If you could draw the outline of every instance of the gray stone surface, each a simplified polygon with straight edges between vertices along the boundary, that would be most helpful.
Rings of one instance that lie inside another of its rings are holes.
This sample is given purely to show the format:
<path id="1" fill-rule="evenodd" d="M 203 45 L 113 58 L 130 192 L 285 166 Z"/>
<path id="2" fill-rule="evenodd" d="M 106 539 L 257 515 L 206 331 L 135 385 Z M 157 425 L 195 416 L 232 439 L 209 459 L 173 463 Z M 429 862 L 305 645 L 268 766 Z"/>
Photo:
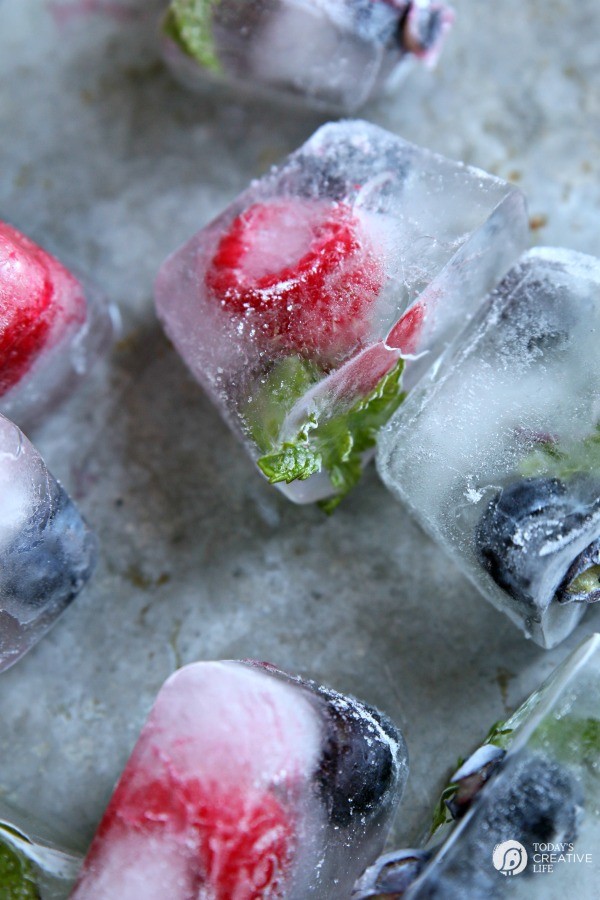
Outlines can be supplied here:
<path id="1" fill-rule="evenodd" d="M 32 437 L 99 533 L 103 553 L 96 577 L 47 638 L 17 666 L 0 676 L 0 793 L 65 828 L 86 844 L 160 685 L 176 666 L 196 659 L 255 656 L 317 678 L 380 705 L 404 727 L 411 754 L 412 774 L 396 828 L 398 840 L 413 842 L 440 784 L 457 757 L 478 742 L 492 722 L 513 708 L 584 636 L 600 626 L 600 612 L 590 611 L 575 635 L 552 653 L 537 649 L 485 602 L 385 491 L 371 469 L 354 495 L 329 520 L 316 509 L 294 507 L 263 483 L 163 337 L 153 315 L 152 281 L 163 257 L 222 208 L 247 182 L 304 140 L 323 118 L 256 105 L 221 105 L 213 98 L 188 95 L 174 84 L 158 59 L 154 26 L 161 3 L 144 0 L 0 0 L 0 214 L 91 275 L 122 306 L 125 336 L 94 378 Z M 456 0 L 458 19 L 437 71 L 416 71 L 397 98 L 366 110 L 365 115 L 416 142 L 519 182 L 530 197 L 534 241 L 600 254 L 600 6 L 596 0 L 505 0 L 497 4 Z"/>

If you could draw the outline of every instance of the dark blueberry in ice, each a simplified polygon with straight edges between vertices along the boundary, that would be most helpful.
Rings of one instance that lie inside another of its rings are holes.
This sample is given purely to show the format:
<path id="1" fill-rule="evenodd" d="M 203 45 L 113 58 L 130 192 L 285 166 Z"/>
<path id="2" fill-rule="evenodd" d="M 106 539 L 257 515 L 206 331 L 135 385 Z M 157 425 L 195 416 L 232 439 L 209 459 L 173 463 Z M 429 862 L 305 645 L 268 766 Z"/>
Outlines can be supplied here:
<path id="1" fill-rule="evenodd" d="M 523 844 L 530 860 L 535 852 L 534 844 L 546 843 L 561 844 L 575 842 L 582 809 L 583 796 L 580 786 L 566 769 L 556 762 L 540 755 L 512 756 L 473 805 L 470 819 L 451 847 L 446 847 L 445 854 L 425 869 L 410 895 L 413 900 L 490 900 L 506 896 L 506 878 L 491 865 L 494 848 L 505 841 L 512 840 Z M 529 866 L 519 875 L 522 879 L 533 872 Z"/>
<path id="2" fill-rule="evenodd" d="M 47 609 L 66 606 L 79 592 L 91 575 L 96 561 L 96 540 L 63 488 L 56 482 L 48 480 L 48 493 L 18 536 L 4 551 L 0 571 L 0 601 L 14 600 L 33 607 Z"/>
<path id="3" fill-rule="evenodd" d="M 375 709 L 322 688 L 319 693 L 327 700 L 326 732 L 322 757 L 318 772 L 321 796 L 326 806 L 332 823 L 342 826 L 348 826 L 355 815 L 368 816 L 377 812 L 387 793 L 392 790 L 397 780 L 398 774 L 392 745 L 404 743 L 402 737 L 390 720 Z"/>
<path id="4" fill-rule="evenodd" d="M 430 858 L 434 851 L 429 851 L 410 849 L 406 849 L 389 853 L 381 857 L 366 871 L 357 884 L 352 896 L 353 900 L 400 900 L 419 875 Z"/>
<path id="5" fill-rule="evenodd" d="M 316 157 L 311 154 L 297 153 L 288 171 L 283 173 L 282 183 L 283 191 L 305 197 L 341 201 L 347 197 L 349 186 L 347 181 L 342 172 L 336 171 L 336 161 Z"/>
<path id="6" fill-rule="evenodd" d="M 577 537 L 600 509 L 600 488 L 585 479 L 573 479 L 568 485 L 556 478 L 539 477 L 522 479 L 502 489 L 488 504 L 477 527 L 475 537 L 477 552 L 482 563 L 496 583 L 516 599 L 533 607 L 538 597 L 538 584 L 553 555 L 563 551 L 566 544 Z"/>
<path id="7" fill-rule="evenodd" d="M 583 797 L 581 789 L 568 770 L 555 761 L 536 755 L 529 755 L 507 770 L 507 777 L 496 781 L 485 816 L 486 828 L 496 843 L 511 839 L 518 840 L 528 851 L 533 850 L 533 843 L 571 843 L 576 839 L 583 803 Z"/>
<path id="8" fill-rule="evenodd" d="M 501 315 L 503 341 L 513 359 L 525 359 L 529 356 L 539 357 L 566 349 L 577 320 L 574 304 L 570 302 L 565 289 L 554 281 L 532 277 L 527 265 L 513 267 L 495 291 L 498 296 L 511 298 L 504 304 Z"/>
<path id="9" fill-rule="evenodd" d="M 489 743 L 477 749 L 452 777 L 452 783 L 457 785 L 456 793 L 445 802 L 454 820 L 462 818 L 466 813 L 480 790 L 498 770 L 505 755 L 505 751 Z"/>

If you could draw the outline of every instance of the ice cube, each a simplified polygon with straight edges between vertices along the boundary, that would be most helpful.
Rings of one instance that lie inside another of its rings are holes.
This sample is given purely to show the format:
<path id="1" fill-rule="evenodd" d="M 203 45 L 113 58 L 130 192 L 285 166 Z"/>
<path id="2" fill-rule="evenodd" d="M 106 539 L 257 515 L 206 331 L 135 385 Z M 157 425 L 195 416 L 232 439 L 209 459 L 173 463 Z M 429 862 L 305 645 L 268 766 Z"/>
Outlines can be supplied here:
<path id="1" fill-rule="evenodd" d="M 117 308 L 107 305 L 94 288 L 84 285 L 56 259 L 10 225 L 0 222 L 0 411 L 21 425 L 31 424 L 47 406 L 65 394 L 76 380 L 86 374 L 98 356 L 106 350 L 112 340 L 118 321 Z"/>
<path id="2" fill-rule="evenodd" d="M 254 90 L 281 95 L 289 101 L 290 96 L 321 107 L 352 112 L 384 90 L 396 87 L 415 59 L 423 59 L 431 64 L 436 60 L 453 18 L 452 8 L 438 0 L 259 0 L 250 4 L 245 0 L 171 0 L 162 28 L 165 59 L 179 78 L 191 87 L 202 86 L 208 75 L 233 84 L 237 90 Z"/>
<path id="3" fill-rule="evenodd" d="M 37 822 L 29 816 L 0 801 L 0 896 L 5 900 L 65 900 L 77 876 L 82 860 L 75 850 L 65 849 L 67 841 L 59 841 L 49 828 Z"/>
<path id="4" fill-rule="evenodd" d="M 417 852 L 418 866 L 402 869 L 407 852 L 389 854 L 374 864 L 357 885 L 354 900 L 405 898 L 411 900 L 474 900 L 505 897 L 527 900 L 563 900 L 570 897 L 595 898 L 600 876 L 600 860 L 597 853 L 600 836 L 600 711 L 598 700 L 600 689 L 600 635 L 595 635 L 582 644 L 524 704 L 506 722 L 495 725 L 484 744 L 451 779 L 441 796 L 427 850 Z M 497 764 L 489 771 L 489 755 L 493 753 Z M 369 891 L 384 883 L 385 889 L 376 894 Z M 462 794 L 459 805 L 453 802 Z"/>
<path id="5" fill-rule="evenodd" d="M 401 402 L 405 393 L 435 359 L 527 244 L 527 221 L 522 194 L 499 179 L 421 149 L 371 124 L 358 121 L 325 125 L 295 153 L 252 186 L 164 263 L 156 284 L 157 311 L 170 338 L 267 477 L 297 503 L 332 497 L 334 502 L 352 487 L 374 446 L 376 432 Z"/>
<path id="6" fill-rule="evenodd" d="M 290 676 L 266 664 L 230 661 L 194 663 L 176 672 L 162 688 L 97 831 L 71 900 L 189 900 L 190 896 L 224 900 L 266 900 L 347 899 L 355 879 L 381 849 L 396 804 L 403 789 L 408 764 L 402 736 L 382 714 L 354 699 Z"/>
<path id="7" fill-rule="evenodd" d="M 588 603 L 600 599 L 600 373 L 596 360 L 596 330 L 600 325 L 600 260 L 565 250 L 541 248 L 524 255 L 490 297 L 480 314 L 450 349 L 433 375 L 423 380 L 403 409 L 403 417 L 392 418 L 380 436 L 378 465 L 384 482 L 413 509 L 427 530 L 449 551 L 488 599 L 505 612 L 542 646 L 551 647 L 566 637 L 580 619 Z"/>
<path id="8" fill-rule="evenodd" d="M 80 591 L 91 575 L 96 560 L 96 541 L 65 491 L 49 472 L 39 454 L 19 429 L 4 417 L 0 415 L 0 493 L 2 497 L 2 512 L 0 516 L 0 671 L 13 664 L 38 641 Z"/>

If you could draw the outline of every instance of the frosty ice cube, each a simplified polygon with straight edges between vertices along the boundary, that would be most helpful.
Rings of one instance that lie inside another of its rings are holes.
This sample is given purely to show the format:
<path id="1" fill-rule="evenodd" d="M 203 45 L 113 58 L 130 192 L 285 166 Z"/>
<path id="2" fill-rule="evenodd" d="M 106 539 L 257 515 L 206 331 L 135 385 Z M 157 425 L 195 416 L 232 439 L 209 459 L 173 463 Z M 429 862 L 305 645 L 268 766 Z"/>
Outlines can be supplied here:
<path id="1" fill-rule="evenodd" d="M 577 649 L 538 691 L 533 694 L 508 721 L 494 726 L 485 743 L 456 772 L 443 793 L 435 813 L 428 849 L 414 854 L 418 863 L 411 871 L 407 863 L 407 852 L 391 854 L 377 862 L 360 880 L 353 900 L 404 898 L 408 900 L 474 900 L 507 897 L 529 900 L 562 900 L 573 897 L 590 898 L 597 896 L 600 868 L 597 850 L 600 837 L 600 708 L 598 702 L 600 687 L 600 635 L 594 635 Z M 371 893 L 383 884 L 386 889 Z"/>
<path id="2" fill-rule="evenodd" d="M 57 840 L 48 827 L 36 822 L 29 816 L 10 807 L 1 800 L 0 805 L 0 897 L 4 900 L 66 900 L 77 876 L 82 860 L 75 850 L 64 849 L 63 842 L 59 847 Z"/>
<path id="3" fill-rule="evenodd" d="M 191 896 L 223 900 L 305 900 L 310 897 L 326 900 L 347 900 L 355 878 L 379 852 L 406 777 L 406 750 L 401 736 L 385 716 L 356 700 L 283 673 L 264 663 L 202 662 L 179 669 L 163 686 L 100 824 L 71 900 L 188 900 Z"/>
<path id="4" fill-rule="evenodd" d="M 39 454 L 19 429 L 4 417 L 0 415 L 0 494 L 2 501 L 0 520 L 0 671 L 13 664 L 40 639 L 79 592 L 90 577 L 96 560 L 96 541 L 65 491 L 49 472 Z"/>
<path id="5" fill-rule="evenodd" d="M 483 593 L 544 647 L 552 647 L 571 632 L 590 602 L 600 599 L 600 371 L 597 364 L 595 333 L 600 324 L 600 261 L 571 251 L 542 248 L 527 253 L 506 277 L 430 378 L 424 379 L 403 409 L 403 416 L 392 419 L 380 437 L 379 468 L 384 481 L 414 510 L 425 527 L 455 558 Z"/>
<path id="6" fill-rule="evenodd" d="M 192 87 L 202 85 L 207 75 L 231 82 L 239 89 L 255 89 L 299 98 L 310 104 L 352 112 L 386 88 L 395 87 L 417 58 L 433 64 L 454 17 L 451 8 L 438 0 L 260 0 L 250 3 L 245 0 L 172 0 L 162 26 L 165 59 L 180 79 Z"/>
<path id="7" fill-rule="evenodd" d="M 83 285 L 56 259 L 10 225 L 0 222 L 0 411 L 21 425 L 32 422 L 44 408 L 68 391 L 74 381 L 85 374 L 111 342 L 117 321 L 116 309 L 108 306 L 93 288 Z"/>
<path id="8" fill-rule="evenodd" d="M 250 188 L 163 264 L 156 285 L 157 311 L 170 338 L 266 476 L 297 503 L 332 498 L 332 505 L 357 482 L 380 427 L 403 400 L 404 393 L 433 361 L 523 249 L 528 237 L 523 195 L 499 179 L 421 149 L 368 123 L 357 121 L 325 125 L 295 153 Z"/>

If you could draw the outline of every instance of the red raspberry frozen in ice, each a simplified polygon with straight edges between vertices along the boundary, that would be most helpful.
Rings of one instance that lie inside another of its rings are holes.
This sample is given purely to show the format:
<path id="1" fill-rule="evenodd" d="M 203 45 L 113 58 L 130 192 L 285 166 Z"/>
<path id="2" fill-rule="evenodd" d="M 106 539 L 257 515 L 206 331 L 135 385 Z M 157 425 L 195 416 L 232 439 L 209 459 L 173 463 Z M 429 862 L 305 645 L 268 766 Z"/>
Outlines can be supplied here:
<path id="1" fill-rule="evenodd" d="M 85 869 L 94 869 L 101 856 L 123 843 L 124 834 L 137 841 L 138 852 L 143 853 L 144 839 L 161 838 L 155 847 L 164 847 L 166 855 L 179 856 L 179 861 L 171 861 L 178 869 L 178 878 L 185 881 L 189 896 L 209 896 L 214 900 L 278 900 L 285 896 L 285 886 L 295 850 L 295 835 L 286 812 L 273 794 L 250 787 L 235 789 L 193 778 L 183 779 L 171 769 L 159 777 L 133 767 L 122 777 L 104 817 L 86 863 Z M 166 836 L 172 836 L 173 844 L 168 843 Z M 182 867 L 181 854 L 185 857 Z"/>
<path id="2" fill-rule="evenodd" d="M 72 323 L 83 322 L 85 318 L 85 300 L 81 286 L 71 274 L 54 258 L 11 226 L 0 222 L 0 395 L 4 394 L 18 383 L 29 370 L 41 352 L 55 343 Z"/>
<path id="3" fill-rule="evenodd" d="M 253 204 L 236 218 L 221 239 L 206 276 L 208 290 L 229 311 L 253 324 L 258 334 L 267 338 L 271 349 L 298 353 L 332 363 L 358 346 L 368 333 L 372 308 L 382 288 L 384 277 L 383 268 L 362 222 L 348 205 L 338 202 L 287 197 Z"/>

